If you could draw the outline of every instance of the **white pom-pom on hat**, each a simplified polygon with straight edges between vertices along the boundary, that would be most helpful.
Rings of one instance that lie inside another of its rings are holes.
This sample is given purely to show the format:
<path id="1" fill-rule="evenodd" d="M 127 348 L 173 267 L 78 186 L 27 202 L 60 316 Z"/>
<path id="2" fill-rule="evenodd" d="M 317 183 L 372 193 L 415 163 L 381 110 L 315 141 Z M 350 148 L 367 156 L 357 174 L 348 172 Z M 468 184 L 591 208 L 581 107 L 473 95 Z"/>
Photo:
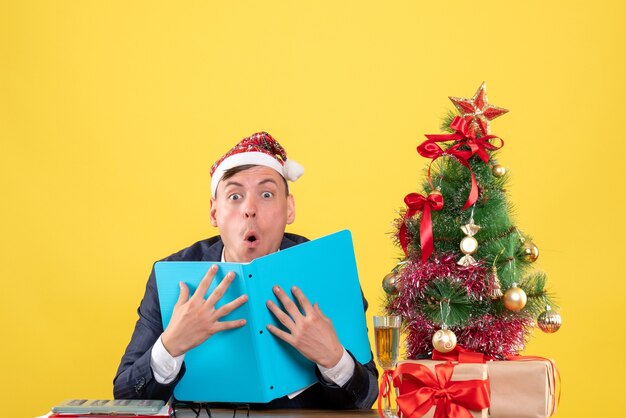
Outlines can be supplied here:
<path id="1" fill-rule="evenodd" d="M 289 159 L 284 162 L 283 169 L 283 177 L 289 181 L 294 182 L 304 174 L 304 167 L 300 164 L 295 161 Z"/>

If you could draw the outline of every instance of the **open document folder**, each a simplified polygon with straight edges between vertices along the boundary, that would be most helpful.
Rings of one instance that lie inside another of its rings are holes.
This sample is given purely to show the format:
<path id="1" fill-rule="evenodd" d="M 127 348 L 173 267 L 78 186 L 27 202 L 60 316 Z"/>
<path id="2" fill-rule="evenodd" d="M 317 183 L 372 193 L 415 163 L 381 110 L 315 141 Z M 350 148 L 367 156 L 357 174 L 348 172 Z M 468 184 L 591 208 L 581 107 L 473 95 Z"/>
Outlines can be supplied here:
<path id="1" fill-rule="evenodd" d="M 204 402 L 265 403 L 316 383 L 315 365 L 266 329 L 267 324 L 281 325 L 265 305 L 269 299 L 281 306 L 271 289 L 277 284 L 292 297 L 290 289 L 295 285 L 301 289 L 312 304 L 318 303 L 323 313 L 332 320 L 340 342 L 362 363 L 368 363 L 371 358 L 361 291 L 350 231 L 345 230 L 256 259 L 249 263 L 183 262 L 158 262 L 154 266 L 164 329 L 168 325 L 179 294 L 179 281 L 184 281 L 193 293 L 211 265 L 218 264 L 219 268 L 208 294 L 217 286 L 229 271 L 236 272 L 236 277 L 217 307 L 229 302 L 245 293 L 249 298 L 248 302 L 221 320 L 246 319 L 248 323 L 242 328 L 220 332 L 186 354 L 185 361 L 186 372 L 175 388 L 174 395 L 178 400 Z"/>

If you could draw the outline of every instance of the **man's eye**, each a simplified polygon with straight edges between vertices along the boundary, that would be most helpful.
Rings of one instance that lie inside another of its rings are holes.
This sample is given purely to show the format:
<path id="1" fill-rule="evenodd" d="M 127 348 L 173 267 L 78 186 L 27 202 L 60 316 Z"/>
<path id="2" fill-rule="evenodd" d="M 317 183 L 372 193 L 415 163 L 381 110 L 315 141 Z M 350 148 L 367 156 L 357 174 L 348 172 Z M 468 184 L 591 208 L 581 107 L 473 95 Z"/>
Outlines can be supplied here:
<path id="1" fill-rule="evenodd" d="M 263 192 L 262 195 L 262 197 L 268 199 L 272 197 L 273 197 L 273 193 L 269 192 Z"/>
<path id="2" fill-rule="evenodd" d="M 240 194 L 236 193 L 229 195 L 229 199 L 235 201 L 240 199 L 243 197 Z"/>

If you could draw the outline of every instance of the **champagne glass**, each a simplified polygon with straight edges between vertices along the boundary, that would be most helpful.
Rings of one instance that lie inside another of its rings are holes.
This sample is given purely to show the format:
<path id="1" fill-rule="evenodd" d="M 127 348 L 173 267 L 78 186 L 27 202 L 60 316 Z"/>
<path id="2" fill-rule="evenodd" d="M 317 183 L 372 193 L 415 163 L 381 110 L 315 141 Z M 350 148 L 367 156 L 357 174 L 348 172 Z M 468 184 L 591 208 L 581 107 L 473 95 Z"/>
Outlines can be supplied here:
<path id="1" fill-rule="evenodd" d="M 386 384 L 389 391 L 391 389 L 391 378 L 390 374 L 397 364 L 399 347 L 401 316 L 373 316 L 374 325 L 376 352 L 377 361 L 379 365 L 385 372 L 382 378 L 387 380 Z M 383 413 L 385 418 L 397 418 L 396 412 L 392 411 L 388 396 L 384 396 L 382 393 L 378 395 L 383 397 L 384 403 Z"/>

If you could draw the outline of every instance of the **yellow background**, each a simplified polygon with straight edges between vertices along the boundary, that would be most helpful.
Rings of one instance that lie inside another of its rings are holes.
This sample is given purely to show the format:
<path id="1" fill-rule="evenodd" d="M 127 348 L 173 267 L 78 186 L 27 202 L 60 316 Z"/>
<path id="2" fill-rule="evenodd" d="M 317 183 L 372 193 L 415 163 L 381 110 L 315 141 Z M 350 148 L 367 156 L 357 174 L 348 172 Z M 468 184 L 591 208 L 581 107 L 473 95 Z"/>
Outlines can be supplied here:
<path id="1" fill-rule="evenodd" d="M 151 263 L 215 232 L 209 225 L 209 166 L 243 136 L 265 129 L 281 141 L 291 157 L 304 165 L 307 174 L 293 187 L 299 214 L 290 230 L 314 238 L 348 227 L 353 232 L 363 289 L 372 306 L 367 318 L 380 311 L 381 281 L 401 252 L 390 241 L 391 224 L 405 194 L 419 190 L 426 161 L 414 152 L 424 133 L 438 133 L 440 121 L 451 105 L 446 96 L 470 97 L 483 80 L 487 82 L 490 103 L 512 110 L 491 125 L 506 143 L 499 160 L 511 171 L 510 200 L 515 204 L 517 225 L 533 236 L 542 253 L 536 265 L 548 273 L 550 288 L 558 295 L 565 324 L 556 335 L 536 332 L 525 353 L 556 358 L 564 381 L 559 417 L 622 416 L 624 363 L 624 188 L 625 7 L 621 1 L 343 1 L 303 2 L 287 1 L 1 1 L 0 12 L 0 175 L 1 385 L 3 416 L 32 416 L 45 413 L 51 405 L 70 397 L 111 398 L 112 380 L 132 329 Z"/>

